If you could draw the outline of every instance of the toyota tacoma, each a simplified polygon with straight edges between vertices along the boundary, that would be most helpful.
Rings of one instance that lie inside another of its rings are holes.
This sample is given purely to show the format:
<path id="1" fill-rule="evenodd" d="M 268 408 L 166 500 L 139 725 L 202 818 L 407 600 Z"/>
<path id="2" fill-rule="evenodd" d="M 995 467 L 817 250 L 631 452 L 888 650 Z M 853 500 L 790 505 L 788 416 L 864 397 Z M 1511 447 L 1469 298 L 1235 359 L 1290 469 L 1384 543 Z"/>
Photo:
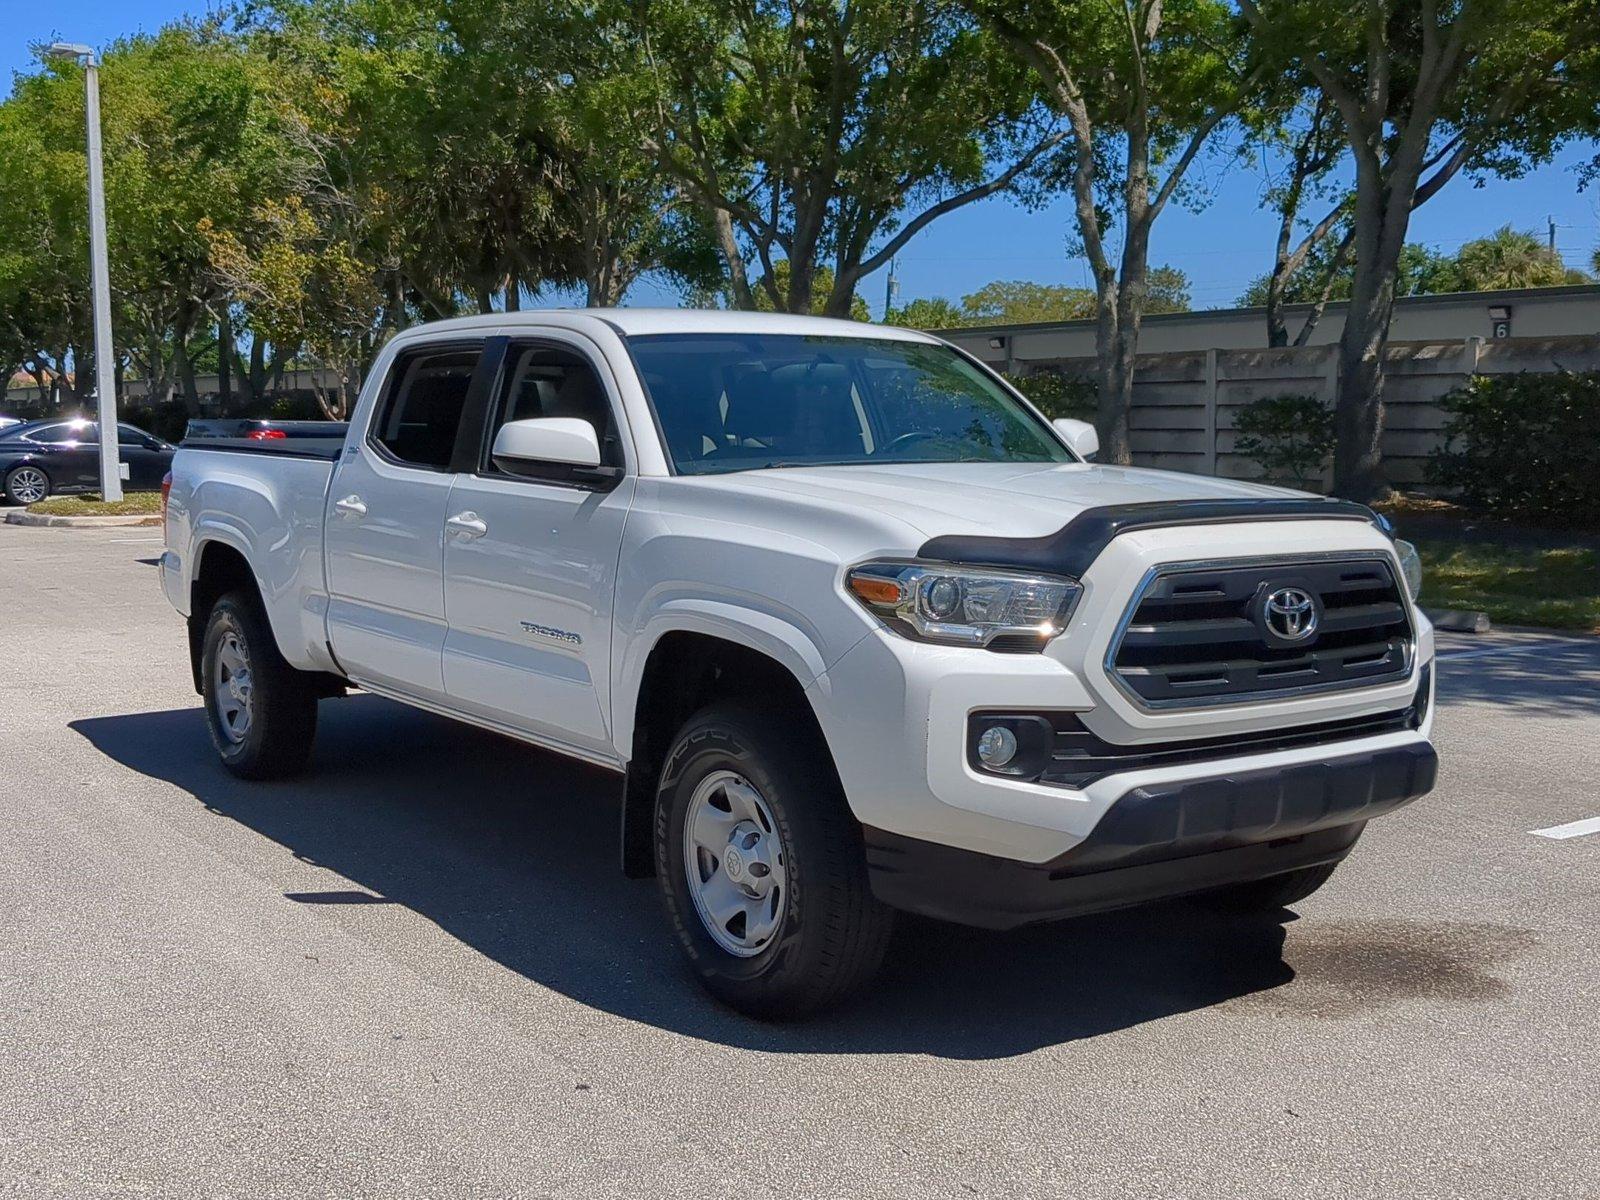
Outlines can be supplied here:
<path id="1" fill-rule="evenodd" d="M 1047 418 L 985 366 L 931 335 L 862 324 L 785 315 L 621 309 L 488 315 L 411 328 L 383 347 L 341 438 L 211 438 L 177 450 L 165 511 L 164 591 L 187 622 L 193 677 L 221 763 L 242 778 L 278 777 L 307 766 L 321 700 L 357 688 L 598 765 L 618 776 L 621 869 L 657 880 L 672 932 L 710 992 L 749 1014 L 790 1017 L 834 1002 L 872 976 L 899 910 L 997 929 L 1194 893 L 1229 906 L 1276 910 L 1323 885 L 1372 820 L 1430 790 L 1433 632 L 1416 607 L 1416 553 L 1367 507 L 1252 483 L 1095 464 L 1092 426 Z"/>

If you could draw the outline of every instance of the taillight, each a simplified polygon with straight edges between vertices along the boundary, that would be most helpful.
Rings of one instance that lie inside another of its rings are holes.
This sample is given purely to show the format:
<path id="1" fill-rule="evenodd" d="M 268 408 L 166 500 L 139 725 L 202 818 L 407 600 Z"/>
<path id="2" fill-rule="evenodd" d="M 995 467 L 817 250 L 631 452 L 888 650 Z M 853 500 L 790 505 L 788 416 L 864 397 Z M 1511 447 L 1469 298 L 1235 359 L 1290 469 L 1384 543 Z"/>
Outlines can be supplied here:
<path id="1" fill-rule="evenodd" d="M 269 440 L 285 439 L 287 435 L 284 431 L 276 429 L 263 429 L 253 431 L 246 435 L 248 440 L 264 441 Z"/>
<path id="2" fill-rule="evenodd" d="M 161 506 L 161 514 L 164 527 L 166 523 L 169 498 L 173 480 L 172 472 L 168 471 L 163 477 L 160 490 Z"/>

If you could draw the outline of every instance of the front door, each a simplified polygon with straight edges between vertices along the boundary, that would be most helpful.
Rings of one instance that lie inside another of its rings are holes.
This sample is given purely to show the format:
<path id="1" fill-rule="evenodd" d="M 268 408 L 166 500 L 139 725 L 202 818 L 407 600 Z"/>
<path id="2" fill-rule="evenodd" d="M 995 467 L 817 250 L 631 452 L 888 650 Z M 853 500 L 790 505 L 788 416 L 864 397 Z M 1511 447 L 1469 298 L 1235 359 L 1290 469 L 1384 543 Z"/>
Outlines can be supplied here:
<path id="1" fill-rule="evenodd" d="M 119 460 L 126 465 L 129 488 L 133 490 L 155 490 L 160 489 L 163 477 L 170 467 L 171 449 L 158 439 L 131 425 L 119 424 Z"/>
<path id="2" fill-rule="evenodd" d="M 551 338 L 510 343 L 476 467 L 457 476 L 444 533 L 446 636 L 443 678 L 453 706 L 576 750 L 611 758 L 608 712 L 612 601 L 623 528 L 633 490 L 633 477 L 625 474 L 606 491 L 557 463 L 535 478 L 499 472 L 487 452 L 504 421 L 540 417 L 579 417 L 595 424 L 605 466 L 627 468 L 609 376 L 576 342 Z"/>
<path id="3" fill-rule="evenodd" d="M 441 658 L 445 629 L 442 532 L 452 483 L 451 462 L 471 387 L 483 353 L 482 344 L 431 344 L 398 353 L 393 362 L 364 437 L 351 440 L 335 469 L 324 525 L 329 597 L 327 622 L 332 650 L 346 673 L 358 681 L 426 700 L 444 700 Z"/>

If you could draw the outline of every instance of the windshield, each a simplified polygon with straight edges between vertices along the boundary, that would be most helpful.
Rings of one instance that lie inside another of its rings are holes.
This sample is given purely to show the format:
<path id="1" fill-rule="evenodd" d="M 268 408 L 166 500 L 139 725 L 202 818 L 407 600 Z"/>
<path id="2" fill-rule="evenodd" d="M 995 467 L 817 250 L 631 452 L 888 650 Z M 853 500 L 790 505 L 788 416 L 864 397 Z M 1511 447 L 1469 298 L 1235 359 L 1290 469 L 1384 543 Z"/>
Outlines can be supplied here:
<path id="1" fill-rule="evenodd" d="M 978 462 L 1071 462 L 1075 459 L 1048 427 L 980 369 L 946 346 L 898 340 L 788 335 L 674 334 L 637 336 L 628 339 L 676 470 L 684 475 L 813 465 Z"/>

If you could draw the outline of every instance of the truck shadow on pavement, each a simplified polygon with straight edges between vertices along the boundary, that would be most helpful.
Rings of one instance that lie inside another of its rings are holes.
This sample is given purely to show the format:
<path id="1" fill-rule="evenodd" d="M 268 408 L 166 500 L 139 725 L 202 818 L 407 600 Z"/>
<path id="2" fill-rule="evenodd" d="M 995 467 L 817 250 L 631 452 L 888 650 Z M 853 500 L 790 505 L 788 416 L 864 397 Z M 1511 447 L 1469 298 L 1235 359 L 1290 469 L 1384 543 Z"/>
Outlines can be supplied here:
<path id="1" fill-rule="evenodd" d="M 1282 955 L 1288 914 L 1239 920 L 1176 903 L 997 935 L 916 919 L 904 920 L 880 979 L 858 1003 L 800 1025 L 760 1024 L 721 1008 L 699 991 L 672 943 L 652 882 L 622 879 L 616 861 L 617 777 L 368 695 L 324 703 L 312 771 L 293 781 L 257 785 L 234 779 L 217 764 L 199 707 L 74 721 L 70 726 L 115 762 L 183 789 L 210 810 L 337 874 L 325 892 L 287 891 L 287 903 L 403 905 L 492 960 L 582 1004 L 710 1042 L 776 1052 L 916 1052 L 958 1060 L 1010 1056 L 1261 993 L 1295 977 Z"/>
<path id="2" fill-rule="evenodd" d="M 1509 643 L 1516 652 L 1497 655 L 1495 642 L 1481 648 L 1482 657 L 1470 657 L 1479 651 L 1470 646 L 1450 648 L 1440 658 L 1438 698 L 1441 705 L 1466 702 L 1493 705 L 1502 712 L 1567 719 L 1591 718 L 1600 713 L 1600 638 L 1553 637 L 1526 643 Z"/>

